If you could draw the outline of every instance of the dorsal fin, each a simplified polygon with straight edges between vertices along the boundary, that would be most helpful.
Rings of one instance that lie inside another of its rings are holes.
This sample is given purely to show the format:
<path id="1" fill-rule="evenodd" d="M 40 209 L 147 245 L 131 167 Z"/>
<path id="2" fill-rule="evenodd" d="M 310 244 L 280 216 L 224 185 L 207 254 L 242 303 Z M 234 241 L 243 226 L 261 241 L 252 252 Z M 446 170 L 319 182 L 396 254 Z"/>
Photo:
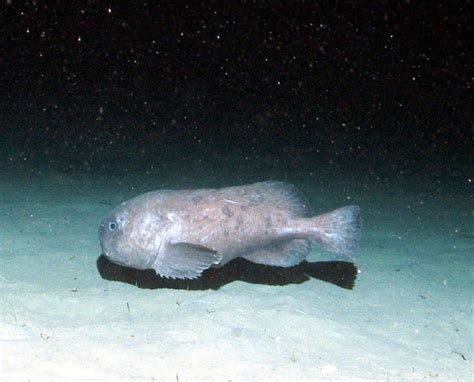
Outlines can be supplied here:
<path id="1" fill-rule="evenodd" d="M 266 181 L 247 185 L 227 188 L 222 190 L 223 195 L 227 198 L 232 198 L 232 195 L 239 199 L 243 199 L 254 205 L 269 205 L 276 208 L 291 212 L 297 216 L 301 216 L 305 217 L 311 215 L 311 211 L 307 203 L 304 198 L 295 186 L 285 182 L 275 181 Z"/>

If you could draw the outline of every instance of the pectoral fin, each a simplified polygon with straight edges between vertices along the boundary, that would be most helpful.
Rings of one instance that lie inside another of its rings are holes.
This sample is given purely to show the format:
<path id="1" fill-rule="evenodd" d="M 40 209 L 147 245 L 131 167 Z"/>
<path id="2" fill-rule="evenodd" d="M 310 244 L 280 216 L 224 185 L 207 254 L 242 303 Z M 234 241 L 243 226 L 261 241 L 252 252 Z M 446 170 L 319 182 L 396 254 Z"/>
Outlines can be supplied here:
<path id="1" fill-rule="evenodd" d="M 214 250 L 198 245 L 186 243 L 167 243 L 163 255 L 158 256 L 152 267 L 160 276 L 168 278 L 185 279 L 194 279 L 200 276 L 203 271 L 213 265 L 217 264 L 222 260 L 222 256 Z"/>

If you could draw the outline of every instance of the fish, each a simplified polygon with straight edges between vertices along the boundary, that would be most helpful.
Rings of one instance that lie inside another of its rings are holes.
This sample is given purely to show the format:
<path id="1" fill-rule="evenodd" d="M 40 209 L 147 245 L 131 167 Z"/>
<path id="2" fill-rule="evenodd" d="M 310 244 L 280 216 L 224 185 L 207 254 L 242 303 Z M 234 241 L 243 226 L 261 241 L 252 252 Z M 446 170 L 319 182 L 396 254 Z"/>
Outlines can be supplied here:
<path id="1" fill-rule="evenodd" d="M 124 202 L 111 211 L 100 223 L 98 232 L 102 252 L 108 260 L 119 265 L 140 270 L 153 269 L 161 277 L 176 279 L 194 279 L 200 277 L 205 269 L 221 267 L 232 260 L 239 257 L 258 264 L 280 267 L 292 267 L 305 260 L 314 244 L 346 260 L 353 262 L 358 251 L 361 234 L 361 208 L 356 205 L 345 206 L 313 217 L 309 206 L 302 195 L 294 185 L 279 181 L 264 181 L 252 184 L 213 189 L 161 190 L 148 192 Z"/>

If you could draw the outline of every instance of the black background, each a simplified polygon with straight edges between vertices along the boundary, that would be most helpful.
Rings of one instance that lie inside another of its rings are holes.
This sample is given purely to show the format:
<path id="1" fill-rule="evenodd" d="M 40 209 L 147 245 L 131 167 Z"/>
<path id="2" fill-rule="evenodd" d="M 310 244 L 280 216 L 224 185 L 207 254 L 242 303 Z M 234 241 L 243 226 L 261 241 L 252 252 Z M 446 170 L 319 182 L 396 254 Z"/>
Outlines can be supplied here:
<path id="1" fill-rule="evenodd" d="M 189 164 L 198 160 L 211 163 L 230 156 L 243 161 L 257 162 L 265 158 L 284 165 L 285 171 L 295 171 L 306 165 L 334 166 L 335 171 L 347 167 L 371 173 L 388 172 L 408 177 L 429 173 L 438 178 L 459 176 L 467 182 L 472 160 L 472 46 L 470 41 L 469 2 L 320 2 L 310 1 L 106 2 L 100 1 L 72 2 L 12 1 L 0 5 L 0 133 L 0 160 L 9 163 L 31 163 L 36 168 L 52 167 L 64 171 L 149 171 L 179 160 Z"/>

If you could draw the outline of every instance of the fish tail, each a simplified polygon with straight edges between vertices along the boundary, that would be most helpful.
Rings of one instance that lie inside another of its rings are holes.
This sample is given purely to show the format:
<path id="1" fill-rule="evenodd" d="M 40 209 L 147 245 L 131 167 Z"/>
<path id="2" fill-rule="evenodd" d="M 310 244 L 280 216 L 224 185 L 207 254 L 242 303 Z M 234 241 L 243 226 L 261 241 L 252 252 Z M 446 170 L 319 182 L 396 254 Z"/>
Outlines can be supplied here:
<path id="1" fill-rule="evenodd" d="M 322 215 L 310 219 L 312 223 L 311 235 L 310 239 L 319 244 L 325 249 L 331 252 L 341 256 L 349 260 L 353 261 L 358 250 L 362 224 L 360 210 L 359 206 L 352 205 L 343 207 Z"/>

